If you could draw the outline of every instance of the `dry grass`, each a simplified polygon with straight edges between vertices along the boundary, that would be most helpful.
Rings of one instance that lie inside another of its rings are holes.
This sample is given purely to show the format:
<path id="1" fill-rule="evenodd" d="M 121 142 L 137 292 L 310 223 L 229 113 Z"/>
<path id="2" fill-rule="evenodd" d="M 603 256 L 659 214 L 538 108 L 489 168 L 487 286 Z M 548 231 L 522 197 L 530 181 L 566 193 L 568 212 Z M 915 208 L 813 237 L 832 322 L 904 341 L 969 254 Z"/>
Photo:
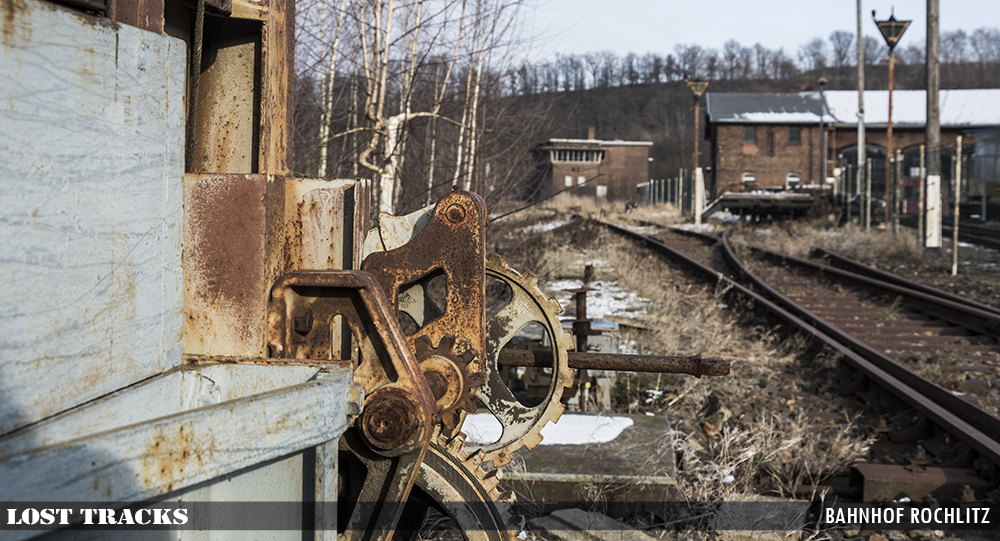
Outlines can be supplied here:
<path id="1" fill-rule="evenodd" d="M 800 390 L 829 368 L 829 360 L 820 358 L 820 366 L 805 368 L 802 364 L 816 360 L 799 358 L 806 345 L 804 337 L 783 337 L 775 330 L 744 318 L 725 304 L 723 290 L 706 286 L 663 264 L 658 257 L 596 226 L 576 222 L 522 244 L 508 253 L 515 268 L 531 268 L 545 281 L 581 271 L 583 261 L 598 261 L 596 280 L 617 282 L 619 286 L 651 301 L 645 315 L 633 319 L 615 318 L 623 326 L 622 339 L 639 353 L 666 355 L 696 354 L 735 360 L 729 377 L 696 379 L 686 375 L 620 373 L 616 386 L 616 408 L 618 412 L 666 415 L 673 421 L 674 431 L 662 440 L 660 452 L 679 452 L 681 459 L 677 478 L 682 495 L 690 501 L 715 501 L 765 492 L 789 496 L 805 487 L 816 487 L 824 478 L 822 470 L 844 465 L 865 455 L 870 442 L 849 418 L 835 426 L 816 426 L 807 414 L 816 404 L 782 402 L 774 397 L 783 392 Z M 588 314 L 599 319 L 604 314 Z"/>
<path id="2" fill-rule="evenodd" d="M 739 242 L 759 245 L 769 249 L 800 257 L 807 257 L 813 246 L 821 246 L 851 258 L 866 261 L 880 259 L 893 260 L 900 264 L 917 265 L 925 265 L 930 261 L 914 230 L 904 229 L 896 236 L 883 230 L 873 229 L 867 231 L 853 224 L 842 227 L 834 227 L 827 221 L 798 221 L 767 228 L 741 228 L 733 231 L 733 239 Z"/>

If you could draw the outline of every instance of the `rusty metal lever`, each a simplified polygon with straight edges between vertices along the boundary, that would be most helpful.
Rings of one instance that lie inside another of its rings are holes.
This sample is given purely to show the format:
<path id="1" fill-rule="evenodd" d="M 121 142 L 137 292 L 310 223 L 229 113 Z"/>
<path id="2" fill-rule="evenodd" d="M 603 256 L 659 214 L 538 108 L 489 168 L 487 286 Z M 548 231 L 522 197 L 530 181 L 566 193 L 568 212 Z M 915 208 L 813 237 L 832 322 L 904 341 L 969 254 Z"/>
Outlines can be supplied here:
<path id="1" fill-rule="evenodd" d="M 730 374 L 730 361 L 719 359 L 702 358 L 700 354 L 689 356 L 659 356 L 568 352 L 568 367 L 577 369 L 669 373 L 685 373 L 699 378 L 703 376 L 721 376 Z M 501 365 L 546 368 L 552 366 L 552 353 L 547 351 L 515 350 L 505 349 L 500 352 L 497 363 Z"/>

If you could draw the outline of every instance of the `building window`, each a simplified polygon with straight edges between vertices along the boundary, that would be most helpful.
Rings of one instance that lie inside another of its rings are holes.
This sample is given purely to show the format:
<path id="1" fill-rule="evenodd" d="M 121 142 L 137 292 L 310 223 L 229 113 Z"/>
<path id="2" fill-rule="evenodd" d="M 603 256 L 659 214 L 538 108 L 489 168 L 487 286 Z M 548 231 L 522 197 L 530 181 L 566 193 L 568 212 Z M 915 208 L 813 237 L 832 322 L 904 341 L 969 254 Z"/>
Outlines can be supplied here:
<path id="1" fill-rule="evenodd" d="M 791 189 L 799 187 L 801 183 L 801 177 L 799 173 L 788 173 L 786 179 L 786 183 L 787 187 Z"/>
<path id="2" fill-rule="evenodd" d="M 607 186 L 600 185 L 596 187 L 596 197 L 599 199 L 606 199 L 607 195 Z"/>
<path id="3" fill-rule="evenodd" d="M 573 184 L 573 180 L 572 176 L 566 174 L 565 179 L 565 186 L 570 188 Z"/>
<path id="4" fill-rule="evenodd" d="M 577 182 L 579 186 L 585 184 L 586 180 L 584 176 L 578 176 Z"/>
<path id="5" fill-rule="evenodd" d="M 756 181 L 756 174 L 753 172 L 743 172 L 741 179 L 743 183 L 752 183 Z"/>
<path id="6" fill-rule="evenodd" d="M 768 156 L 775 156 L 775 136 L 774 138 L 775 131 L 774 127 L 769 127 L 767 135 L 767 146 Z"/>
<path id="7" fill-rule="evenodd" d="M 801 127 L 797 126 L 790 126 L 788 129 L 788 144 L 797 144 L 801 143 Z"/>
<path id="8" fill-rule="evenodd" d="M 755 143 L 756 141 L 756 127 L 752 126 L 744 126 L 744 142 L 748 142 Z"/>
<path id="9" fill-rule="evenodd" d="M 583 150 L 559 149 L 549 151 L 550 160 L 555 163 L 600 163 L 604 157 L 604 150 Z"/>

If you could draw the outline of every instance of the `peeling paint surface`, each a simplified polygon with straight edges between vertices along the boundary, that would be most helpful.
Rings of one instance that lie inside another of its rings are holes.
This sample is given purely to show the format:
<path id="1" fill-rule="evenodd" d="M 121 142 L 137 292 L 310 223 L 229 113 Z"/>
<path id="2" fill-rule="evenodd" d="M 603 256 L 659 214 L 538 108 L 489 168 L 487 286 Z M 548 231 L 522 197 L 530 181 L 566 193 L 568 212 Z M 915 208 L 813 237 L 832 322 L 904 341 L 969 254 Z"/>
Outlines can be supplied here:
<path id="1" fill-rule="evenodd" d="M 182 311 L 181 249 L 185 43 L 123 25 L 113 25 L 35 0 L 10 0 L 0 3 L 3 37 L 0 59 L 0 198 L 5 202 L 0 212 L 0 272 L 4 278 L 0 290 L 0 427 L 1 434 L 121 388 L 180 363 Z"/>

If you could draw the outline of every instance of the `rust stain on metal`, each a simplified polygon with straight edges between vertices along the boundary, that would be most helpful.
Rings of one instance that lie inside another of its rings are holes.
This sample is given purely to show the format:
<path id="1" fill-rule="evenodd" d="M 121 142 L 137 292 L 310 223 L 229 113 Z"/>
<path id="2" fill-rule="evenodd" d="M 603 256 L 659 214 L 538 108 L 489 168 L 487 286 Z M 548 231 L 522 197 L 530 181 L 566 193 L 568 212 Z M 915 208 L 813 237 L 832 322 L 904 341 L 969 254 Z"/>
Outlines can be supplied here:
<path id="1" fill-rule="evenodd" d="M 0 0 L 0 35 L 5 49 L 15 47 L 26 48 L 31 40 L 33 29 L 30 17 L 26 16 L 28 9 L 27 3 L 23 0 Z"/>
<path id="2" fill-rule="evenodd" d="M 2 14 L 0 14 L 0 33 L 5 47 L 12 47 L 16 45 L 15 38 L 15 33 L 19 34 L 20 40 L 26 44 L 31 37 L 32 29 L 29 18 L 24 16 L 27 11 L 27 3 L 23 0 L 0 0 L 0 9 L 2 9 Z"/>
<path id="3" fill-rule="evenodd" d="M 261 175 L 219 175 L 203 176 L 191 175 L 188 180 L 184 195 L 185 225 L 183 256 L 185 275 L 185 340 L 190 342 L 185 349 L 194 353 L 217 353 L 233 355 L 260 355 L 262 346 L 266 288 L 265 274 L 271 265 L 266 242 L 269 223 L 264 203 L 269 189 L 267 178 Z"/>
<path id="4" fill-rule="evenodd" d="M 186 202 L 187 220 L 198 242 L 186 255 L 185 263 L 199 269 L 207 277 L 197 293 L 210 302 L 229 302 L 241 307 L 241 311 L 248 314 L 257 308 L 253 293 L 261 277 L 262 260 L 261 225 L 264 219 L 261 203 L 264 191 L 260 178 L 246 177 L 212 177 L 200 181 Z"/>
<path id="5" fill-rule="evenodd" d="M 368 271 L 379 281 L 394 312 L 407 311 L 407 307 L 400 305 L 400 293 L 409 288 L 416 288 L 422 311 L 427 303 L 433 303 L 426 291 L 437 274 L 443 274 L 446 282 L 445 302 L 438 316 L 424 322 L 424 315 L 410 314 L 423 325 L 408 338 L 410 348 L 428 355 L 437 354 L 436 371 L 451 384 L 461 385 L 459 396 L 438 403 L 446 430 L 455 429 L 461 421 L 463 409 L 470 407 L 474 388 L 484 383 L 486 342 L 485 329 L 485 234 L 486 206 L 481 197 L 471 192 L 453 191 L 442 197 L 437 203 L 427 224 L 412 240 L 397 249 L 370 254 L 362 264 L 362 269 Z M 449 360 L 456 357 L 463 359 L 453 362 Z"/>
<path id="6" fill-rule="evenodd" d="M 194 461 L 199 464 L 203 463 L 204 459 L 194 447 L 194 435 L 189 425 L 183 424 L 174 431 L 168 432 L 159 431 L 144 452 L 143 468 L 140 474 L 143 485 L 147 487 L 162 487 L 165 492 L 171 492 L 177 483 L 184 480 L 185 470 Z"/>
<path id="7" fill-rule="evenodd" d="M 365 390 L 364 411 L 375 408 L 370 415 L 362 416 L 357 423 L 368 444 L 378 453 L 394 456 L 427 448 L 437 410 L 433 394 L 378 283 L 370 274 L 362 271 L 330 270 L 313 270 L 288 273 L 274 285 L 268 310 L 268 346 L 272 357 L 289 357 L 327 361 L 340 346 L 331 342 L 330 324 L 337 315 L 348 325 L 359 352 L 353 381 Z M 296 332 L 294 318 L 309 312 L 314 322 L 307 330 L 304 325 Z M 391 436 L 398 428 L 399 436 Z"/>

